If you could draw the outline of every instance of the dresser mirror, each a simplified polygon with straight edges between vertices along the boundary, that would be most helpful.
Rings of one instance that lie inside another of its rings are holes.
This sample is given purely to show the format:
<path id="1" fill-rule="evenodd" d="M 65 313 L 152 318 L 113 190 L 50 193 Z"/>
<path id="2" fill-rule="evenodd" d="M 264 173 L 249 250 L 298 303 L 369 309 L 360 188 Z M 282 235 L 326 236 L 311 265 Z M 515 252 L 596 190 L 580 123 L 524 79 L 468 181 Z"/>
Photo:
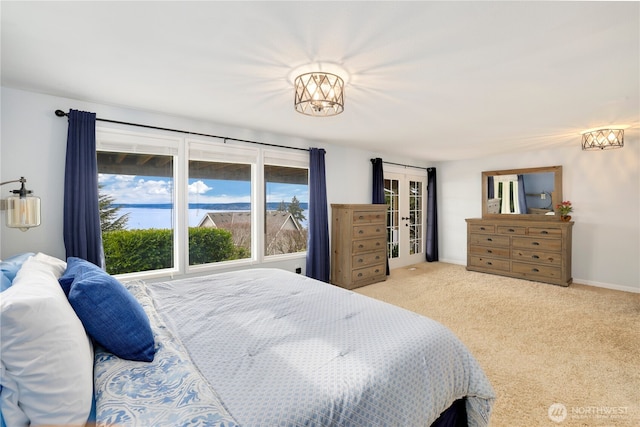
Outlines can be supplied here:
<path id="1" fill-rule="evenodd" d="M 526 219 L 558 221 L 560 216 L 555 214 L 556 205 L 562 202 L 562 166 L 543 167 L 489 171 L 482 172 L 482 218 L 495 218 Z"/>

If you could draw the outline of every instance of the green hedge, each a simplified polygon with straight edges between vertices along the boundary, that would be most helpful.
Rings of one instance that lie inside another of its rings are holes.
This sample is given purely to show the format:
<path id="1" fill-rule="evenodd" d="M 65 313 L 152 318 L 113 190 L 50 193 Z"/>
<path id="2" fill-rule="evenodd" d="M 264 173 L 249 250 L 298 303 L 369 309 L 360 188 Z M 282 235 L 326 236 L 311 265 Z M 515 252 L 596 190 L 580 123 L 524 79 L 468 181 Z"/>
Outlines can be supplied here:
<path id="1" fill-rule="evenodd" d="M 173 231 L 169 229 L 143 229 L 139 230 L 121 230 L 104 232 L 102 236 L 107 272 L 111 274 L 119 274 L 142 271 L 146 271 L 173 267 Z M 209 263 L 248 257 L 249 255 L 245 248 L 237 248 L 233 245 L 231 232 L 222 229 L 194 227 L 189 229 L 189 259 L 190 265 Z"/>

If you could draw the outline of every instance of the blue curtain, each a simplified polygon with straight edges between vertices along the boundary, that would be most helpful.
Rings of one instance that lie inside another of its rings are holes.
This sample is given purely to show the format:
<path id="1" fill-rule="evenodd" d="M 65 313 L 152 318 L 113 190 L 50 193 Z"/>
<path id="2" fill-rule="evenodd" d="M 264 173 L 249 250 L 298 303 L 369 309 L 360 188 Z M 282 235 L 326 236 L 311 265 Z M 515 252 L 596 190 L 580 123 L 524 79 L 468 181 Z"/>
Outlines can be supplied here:
<path id="1" fill-rule="evenodd" d="M 328 215 L 326 191 L 325 158 L 325 149 L 310 148 L 309 185 L 309 223 L 307 253 L 306 264 L 306 276 L 329 283 L 330 278 L 330 257 L 328 223 Z"/>
<path id="2" fill-rule="evenodd" d="M 371 160 L 373 167 L 373 175 L 372 198 L 372 204 L 386 204 L 384 189 L 384 183 L 383 162 L 381 158 L 376 158 Z"/>
<path id="3" fill-rule="evenodd" d="M 380 158 L 371 159 L 373 167 L 372 195 L 372 204 L 386 204 L 385 191 L 384 187 L 384 183 L 383 160 Z M 386 266 L 386 274 L 389 275 L 390 273 L 388 257 L 387 253 Z"/>
<path id="4" fill-rule="evenodd" d="M 437 214 L 436 168 L 428 168 L 427 185 L 427 219 L 426 242 L 426 260 L 430 262 L 439 261 L 438 250 Z"/>
<path id="5" fill-rule="evenodd" d="M 520 213 L 525 214 L 527 214 L 528 208 L 526 200 L 526 193 L 524 183 L 524 179 L 523 175 L 519 174 L 521 175 L 517 175 L 518 179 L 518 199 Z"/>
<path id="6" fill-rule="evenodd" d="M 98 194 L 98 180 L 95 125 L 96 117 L 95 113 L 70 110 L 68 117 L 68 131 L 66 155 L 64 191 L 64 207 L 63 234 L 67 257 L 79 257 L 104 268 L 104 258 L 101 234 Z"/>
<path id="7" fill-rule="evenodd" d="M 494 178 L 493 176 L 489 176 L 487 177 L 488 183 L 488 189 L 487 187 L 488 193 L 488 199 L 492 199 L 495 198 Z"/>

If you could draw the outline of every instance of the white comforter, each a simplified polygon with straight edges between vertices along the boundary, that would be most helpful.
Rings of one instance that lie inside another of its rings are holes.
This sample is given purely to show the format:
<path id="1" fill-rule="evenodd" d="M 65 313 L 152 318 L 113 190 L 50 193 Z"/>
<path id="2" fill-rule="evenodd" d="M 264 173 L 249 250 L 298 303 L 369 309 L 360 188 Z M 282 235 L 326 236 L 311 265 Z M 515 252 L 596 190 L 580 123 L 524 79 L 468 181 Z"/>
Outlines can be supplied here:
<path id="1" fill-rule="evenodd" d="M 296 274 L 274 269 L 255 269 L 146 285 L 162 318 L 187 349 L 191 358 L 233 418 L 243 426 L 428 426 L 455 400 L 466 396 L 469 426 L 487 426 L 495 394 L 489 382 L 476 361 L 466 348 L 447 328 L 432 320 L 406 310 Z"/>

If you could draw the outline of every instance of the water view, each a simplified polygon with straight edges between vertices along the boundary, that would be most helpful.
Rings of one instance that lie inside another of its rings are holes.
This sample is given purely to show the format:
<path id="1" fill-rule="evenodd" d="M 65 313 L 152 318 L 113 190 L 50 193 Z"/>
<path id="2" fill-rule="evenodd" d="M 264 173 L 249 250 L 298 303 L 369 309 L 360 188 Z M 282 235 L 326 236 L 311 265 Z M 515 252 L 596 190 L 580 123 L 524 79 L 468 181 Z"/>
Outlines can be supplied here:
<path id="1" fill-rule="evenodd" d="M 146 229 L 153 228 L 168 229 L 172 228 L 172 204 L 114 204 L 120 208 L 119 215 L 129 213 L 127 229 Z M 250 211 L 250 203 L 219 203 L 217 204 L 190 204 L 188 211 L 188 220 L 189 226 L 197 226 L 206 214 L 211 212 L 234 211 Z M 307 228 L 308 218 L 308 203 L 301 203 L 300 206 L 306 219 L 301 224 L 303 228 Z M 267 210 L 277 210 L 280 203 L 267 203 Z"/>

